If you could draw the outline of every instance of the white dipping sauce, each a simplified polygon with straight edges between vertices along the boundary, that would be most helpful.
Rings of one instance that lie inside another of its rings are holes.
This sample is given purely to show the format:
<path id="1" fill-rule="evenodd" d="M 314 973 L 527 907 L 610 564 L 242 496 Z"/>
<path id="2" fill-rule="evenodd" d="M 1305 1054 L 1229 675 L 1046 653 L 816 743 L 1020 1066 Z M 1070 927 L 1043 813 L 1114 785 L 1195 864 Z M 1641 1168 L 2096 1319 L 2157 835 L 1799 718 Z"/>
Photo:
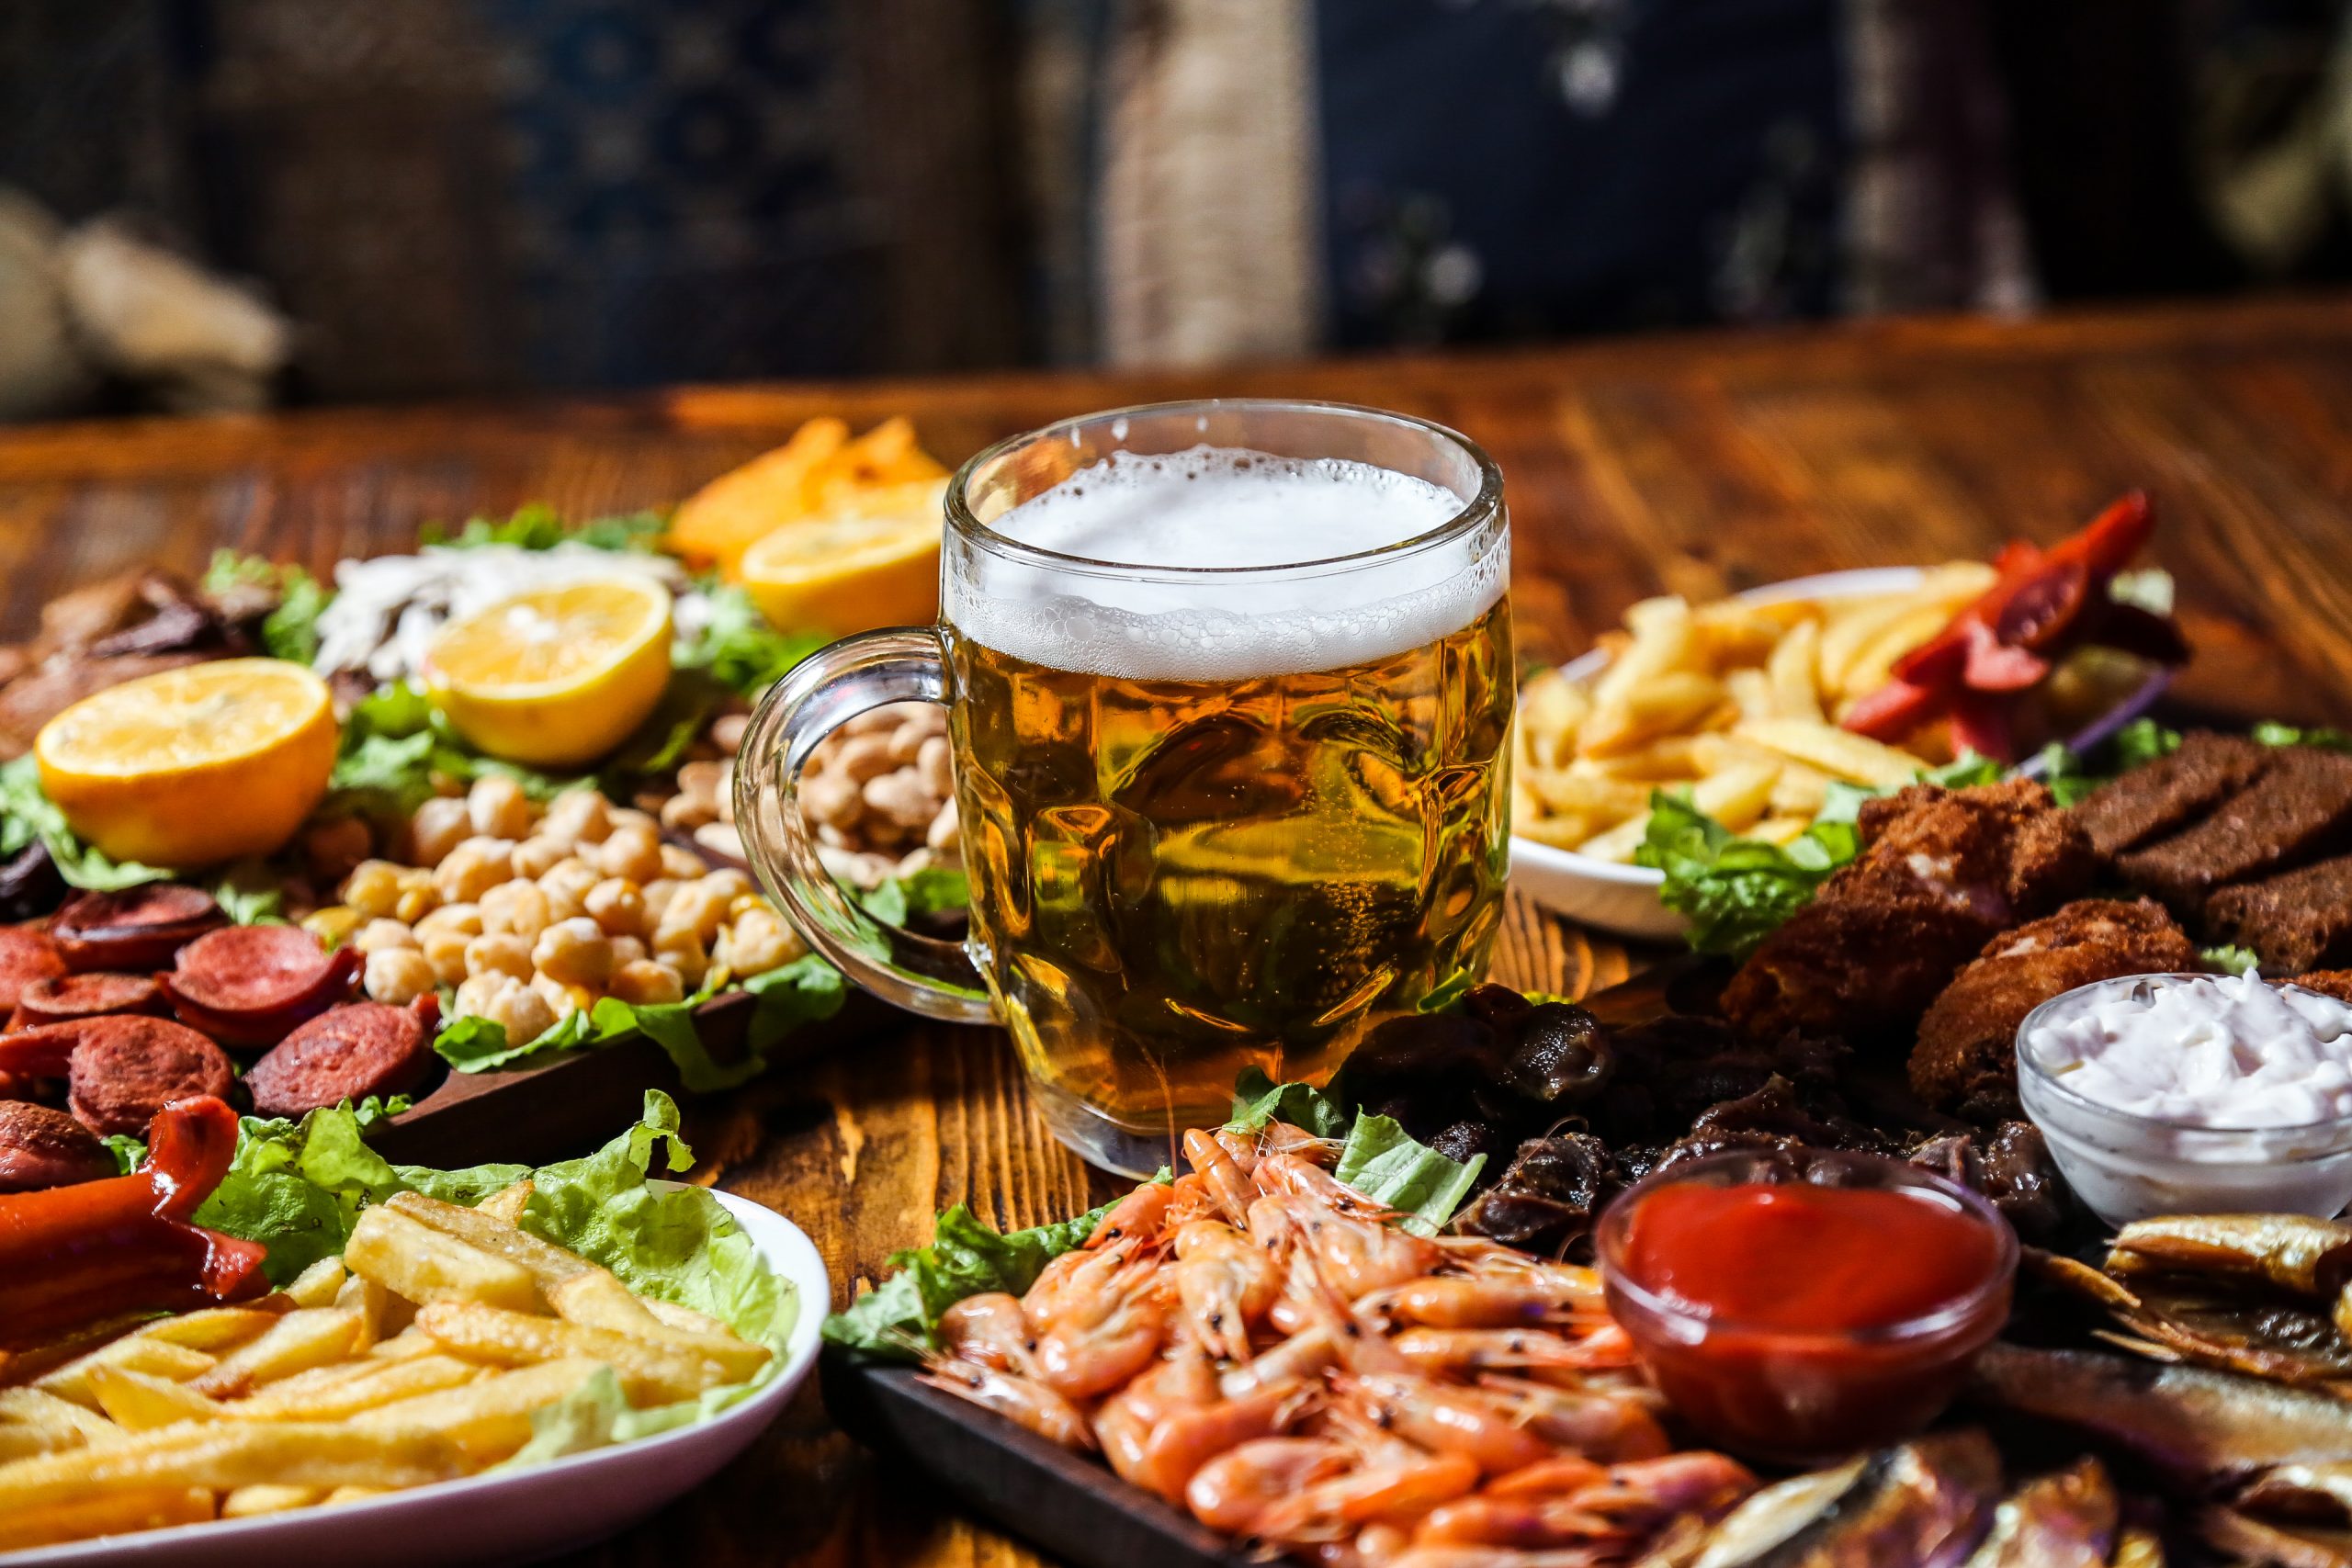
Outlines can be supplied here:
<path id="1" fill-rule="evenodd" d="M 2042 1010 L 2024 1044 L 2041 1069 L 2077 1096 L 2126 1112 L 2178 1124 L 2220 1128 L 2294 1128 L 2352 1114 L 2352 1006 L 2320 993 L 2274 987 L 2249 974 L 2242 976 L 2153 976 L 2078 990 Z"/>
<path id="2" fill-rule="evenodd" d="M 2131 977 L 2087 985 L 2043 1005 L 2026 1020 L 2018 1038 L 2020 1098 L 2080 1198 L 2110 1224 L 2162 1213 L 2286 1211 L 2332 1217 L 2352 1201 L 2352 1005 L 2319 993 L 2266 983 L 2258 977 L 2165 975 Z"/>

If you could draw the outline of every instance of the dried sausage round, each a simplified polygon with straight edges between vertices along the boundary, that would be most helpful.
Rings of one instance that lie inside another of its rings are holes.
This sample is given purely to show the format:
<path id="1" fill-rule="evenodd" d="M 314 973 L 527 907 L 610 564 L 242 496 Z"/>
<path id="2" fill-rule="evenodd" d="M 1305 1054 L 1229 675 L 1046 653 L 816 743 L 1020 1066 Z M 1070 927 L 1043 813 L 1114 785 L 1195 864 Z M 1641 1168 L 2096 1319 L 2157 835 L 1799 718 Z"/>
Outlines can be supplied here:
<path id="1" fill-rule="evenodd" d="M 37 982 L 62 976 L 68 973 L 68 964 L 58 943 L 45 933 L 20 928 L 0 928 L 0 1013 L 12 1012 L 20 1001 L 22 990 Z"/>
<path id="2" fill-rule="evenodd" d="M 75 1118 L 98 1134 L 143 1134 L 153 1115 L 171 1100 L 198 1096 L 229 1097 L 235 1080 L 229 1060 L 216 1044 L 193 1030 L 165 1019 L 115 1015 L 59 1026 L 78 1035 L 69 1055 L 69 1105 Z"/>
<path id="3" fill-rule="evenodd" d="M 258 1115 L 298 1117 L 311 1110 L 376 1095 L 391 1095 L 415 1089 L 432 1063 L 432 1024 L 438 1004 L 426 998 L 412 1008 L 366 1002 L 334 1008 L 297 1029 L 251 1067 L 243 1079 Z"/>
<path id="4" fill-rule="evenodd" d="M 275 1044 L 301 1023 L 350 997 L 358 977 L 361 956 L 348 947 L 328 955 L 310 931 L 289 926 L 241 926 L 211 931 L 182 949 L 175 971 L 162 981 L 179 1020 L 228 1044 L 256 1045 Z"/>
<path id="5" fill-rule="evenodd" d="M 195 938 L 223 924 L 227 918 L 214 898 L 199 888 L 159 882 L 112 893 L 86 892 L 68 901 L 52 919 L 51 931 L 70 966 L 78 971 L 134 971 L 154 969 L 171 962 L 174 954 Z"/>
<path id="6" fill-rule="evenodd" d="M 26 1100 L 0 1100 L 0 1192 L 23 1191 L 73 1184 L 117 1175 L 116 1160 L 96 1137 L 64 1111 Z"/>
<path id="7" fill-rule="evenodd" d="M 94 973 L 41 979 L 23 988 L 8 1028 L 24 1029 L 109 1014 L 161 1012 L 163 1006 L 162 993 L 154 978 L 141 975 Z"/>

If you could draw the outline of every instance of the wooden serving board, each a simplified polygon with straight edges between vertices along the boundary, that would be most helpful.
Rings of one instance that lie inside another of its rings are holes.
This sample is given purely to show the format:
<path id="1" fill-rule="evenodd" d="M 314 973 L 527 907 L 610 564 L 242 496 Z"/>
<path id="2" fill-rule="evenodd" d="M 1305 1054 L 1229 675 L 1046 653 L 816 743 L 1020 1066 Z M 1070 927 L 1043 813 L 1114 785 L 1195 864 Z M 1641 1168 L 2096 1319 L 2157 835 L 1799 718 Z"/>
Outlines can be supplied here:
<path id="1" fill-rule="evenodd" d="M 398 1163 L 446 1167 L 497 1162 L 540 1164 L 586 1154 L 637 1120 L 648 1088 L 678 1097 L 686 1094 L 667 1055 L 651 1041 L 639 1036 L 605 1046 L 558 1053 L 548 1061 L 471 1074 L 452 1071 L 411 1110 L 369 1132 L 368 1142 L 380 1155 Z M 826 1021 L 804 1025 L 778 1043 L 769 1055 L 770 1066 L 807 1060 L 853 1041 L 901 1026 L 906 1017 L 853 985 L 841 1010 Z M 741 1059 L 754 997 L 740 992 L 714 997 L 695 1015 L 705 1043 L 721 1064 Z"/>

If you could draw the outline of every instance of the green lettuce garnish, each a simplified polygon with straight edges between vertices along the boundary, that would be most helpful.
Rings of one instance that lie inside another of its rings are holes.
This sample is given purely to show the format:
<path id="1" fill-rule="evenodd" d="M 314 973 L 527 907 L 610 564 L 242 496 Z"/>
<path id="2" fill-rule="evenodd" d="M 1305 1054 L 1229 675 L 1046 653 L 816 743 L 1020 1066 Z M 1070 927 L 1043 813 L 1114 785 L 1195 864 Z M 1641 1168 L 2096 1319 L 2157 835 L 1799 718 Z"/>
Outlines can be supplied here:
<path id="1" fill-rule="evenodd" d="M 1076 1218 L 1000 1235 L 958 1203 L 937 1217 L 931 1245 L 893 1254 L 887 1264 L 894 1272 L 876 1288 L 826 1321 L 821 1331 L 826 1341 L 884 1359 L 911 1360 L 938 1347 L 937 1325 L 940 1314 L 960 1300 L 992 1292 L 1023 1294 L 1050 1260 L 1083 1244 L 1111 1206 L 1107 1203 Z"/>
<path id="2" fill-rule="evenodd" d="M 1299 1082 L 1277 1084 L 1265 1073 L 1255 1066 L 1243 1069 L 1235 1083 L 1233 1112 L 1224 1130 L 1239 1134 L 1254 1134 L 1272 1122 L 1281 1122 L 1298 1127 L 1319 1137 L 1333 1138 L 1344 1135 L 1352 1115 L 1322 1090 Z"/>
<path id="3" fill-rule="evenodd" d="M 2199 961 L 2209 968 L 2233 976 L 2243 976 L 2257 972 L 2261 956 L 2252 949 L 2241 945 L 2224 944 L 2204 948 L 2199 953 Z"/>
<path id="4" fill-rule="evenodd" d="M 856 901 L 876 919 L 887 925 L 904 928 L 910 919 L 965 910 L 969 907 L 970 894 L 967 874 L 959 867 L 933 866 L 922 869 L 909 876 L 888 878 L 876 888 L 857 891 Z"/>
<path id="5" fill-rule="evenodd" d="M 703 585 L 709 603 L 709 621 L 691 637 L 681 637 L 673 651 L 675 667 L 704 671 L 727 689 L 744 696 L 757 696 L 830 639 L 817 633 L 782 631 L 770 624 L 741 587 L 713 582 Z"/>
<path id="6" fill-rule="evenodd" d="M 116 862 L 76 835 L 41 788 L 36 759 L 29 753 L 0 766 L 0 857 L 14 856 L 38 840 L 46 847 L 62 879 L 73 887 L 98 891 L 113 891 L 167 879 L 174 874 L 168 870 L 130 861 Z"/>
<path id="7" fill-rule="evenodd" d="M 1476 1154 L 1467 1163 L 1456 1161 L 1414 1140 L 1398 1122 L 1385 1116 L 1361 1114 L 1351 1128 L 1334 1173 L 1338 1179 L 1402 1214 L 1402 1228 L 1422 1235 L 1435 1235 L 1467 1197 L 1486 1162 L 1485 1153 Z"/>
<path id="8" fill-rule="evenodd" d="M 316 656 L 319 640 L 315 623 L 334 596 L 332 591 L 300 565 L 277 563 L 225 548 L 216 550 L 200 584 L 208 593 L 220 593 L 241 586 L 254 585 L 275 590 L 279 604 L 265 617 L 260 629 L 264 651 L 271 657 L 308 665 Z"/>
<path id="9" fill-rule="evenodd" d="M 458 1018 L 445 1026 L 435 1040 L 435 1051 L 456 1071 L 472 1073 L 492 1070 L 559 1052 L 597 1048 L 639 1035 L 651 1039 L 670 1057 L 687 1090 L 704 1094 L 735 1088 L 763 1072 L 775 1047 L 801 1026 L 831 1018 L 846 1001 L 846 982 L 839 971 L 816 955 L 810 954 L 743 982 L 740 989 L 755 998 L 746 1027 L 744 1056 L 723 1064 L 710 1051 L 698 1032 L 695 1010 L 712 998 L 707 988 L 678 1002 L 636 1006 L 609 996 L 570 1014 L 532 1041 L 514 1044 L 500 1023 L 480 1017 Z"/>
<path id="10" fill-rule="evenodd" d="M 2299 727 L 2275 722 L 2264 722 L 2255 726 L 2252 732 L 2254 739 L 2263 744 L 2272 746 L 2303 746 L 2339 751 L 2352 751 L 2352 733 L 2328 727 Z"/>
<path id="11" fill-rule="evenodd" d="M 419 531 L 419 545 L 448 548 L 469 548 L 501 544 L 531 550 L 546 550 L 567 542 L 616 551 L 653 552 L 666 524 L 662 514 L 650 511 L 592 519 L 575 526 L 568 525 L 557 511 L 546 502 L 528 502 L 501 521 L 476 515 L 453 535 L 443 525 L 429 523 Z"/>
<path id="12" fill-rule="evenodd" d="M 408 682 L 391 682 L 377 688 L 356 705 L 343 725 L 341 747 L 322 813 L 407 814 L 439 792 L 443 780 L 462 785 L 491 775 L 511 778 L 534 800 L 545 801 L 570 788 L 596 782 L 590 776 L 551 774 L 480 754 L 461 740 L 424 691 Z"/>

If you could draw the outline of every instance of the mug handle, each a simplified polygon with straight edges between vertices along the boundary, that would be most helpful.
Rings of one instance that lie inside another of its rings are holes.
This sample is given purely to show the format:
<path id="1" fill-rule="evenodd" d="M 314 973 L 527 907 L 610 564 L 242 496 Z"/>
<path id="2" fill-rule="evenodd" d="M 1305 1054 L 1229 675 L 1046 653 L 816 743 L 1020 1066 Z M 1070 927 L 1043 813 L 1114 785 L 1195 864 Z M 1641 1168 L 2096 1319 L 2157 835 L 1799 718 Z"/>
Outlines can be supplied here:
<path id="1" fill-rule="evenodd" d="M 962 945 L 884 925 L 850 899 L 823 866 L 799 807 L 799 776 L 816 746 L 841 724 L 877 705 L 910 700 L 947 703 L 944 647 L 934 627 L 900 627 L 867 632 L 831 645 L 803 660 L 763 697 L 746 728 L 734 773 L 735 821 L 757 876 L 809 945 L 866 990 L 905 1010 L 933 1019 L 970 1024 L 993 1024 L 995 1013 L 982 979 Z"/>

